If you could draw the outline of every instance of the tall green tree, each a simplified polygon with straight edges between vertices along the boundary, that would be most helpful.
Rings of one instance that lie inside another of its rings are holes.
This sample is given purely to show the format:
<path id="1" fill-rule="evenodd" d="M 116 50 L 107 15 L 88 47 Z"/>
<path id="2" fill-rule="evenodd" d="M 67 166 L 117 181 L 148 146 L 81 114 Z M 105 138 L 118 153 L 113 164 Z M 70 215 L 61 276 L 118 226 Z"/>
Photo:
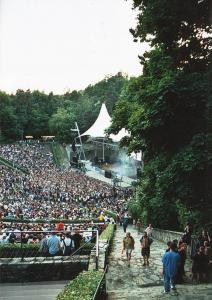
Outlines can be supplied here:
<path id="1" fill-rule="evenodd" d="M 209 1 L 190 0 L 186 1 L 176 0 L 171 1 L 165 0 L 133 0 L 133 6 L 138 12 L 138 22 L 136 28 L 130 30 L 134 37 L 135 41 L 148 42 L 152 49 L 139 58 L 143 66 L 143 75 L 130 81 L 115 107 L 111 132 L 117 132 L 124 126 L 132 135 L 123 141 L 128 146 L 129 151 L 141 149 L 144 154 L 144 163 L 143 176 L 138 186 L 135 201 L 140 203 L 141 218 L 146 222 L 152 222 L 157 226 L 176 229 L 182 228 L 188 219 L 198 226 L 203 225 L 209 226 L 212 209 L 210 200 L 212 195 L 207 183 L 212 163 L 212 157 L 208 147 L 211 136 L 208 124 L 210 106 L 209 97 L 210 81 L 210 60 L 211 56 L 209 41 L 210 26 L 209 21 Z"/>
<path id="2" fill-rule="evenodd" d="M 56 135 L 56 136 L 60 141 L 64 142 L 68 142 L 70 141 L 71 133 L 71 128 L 73 128 L 75 119 L 75 115 L 69 112 L 63 108 L 59 108 L 55 114 L 53 115 L 49 121 L 49 126 L 52 133 L 52 134 Z"/>
<path id="3" fill-rule="evenodd" d="M 18 122 L 17 117 L 15 114 L 15 109 L 12 104 L 12 100 L 10 96 L 3 92 L 0 92 L 0 140 L 4 141 L 6 139 L 13 140 L 21 137 L 21 132 L 19 127 L 18 126 Z"/>

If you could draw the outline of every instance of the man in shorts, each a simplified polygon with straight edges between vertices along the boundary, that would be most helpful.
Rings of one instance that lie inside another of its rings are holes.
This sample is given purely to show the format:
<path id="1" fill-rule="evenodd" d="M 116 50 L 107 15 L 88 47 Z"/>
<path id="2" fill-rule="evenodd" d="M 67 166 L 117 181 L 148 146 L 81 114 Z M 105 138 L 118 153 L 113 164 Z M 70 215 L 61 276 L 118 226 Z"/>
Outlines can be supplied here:
<path id="1" fill-rule="evenodd" d="M 130 233 L 131 232 L 128 232 L 123 240 L 123 244 L 122 253 L 123 255 L 124 250 L 126 250 L 127 264 L 129 267 L 130 265 L 131 256 L 133 249 L 134 251 L 134 245 L 135 243 L 133 238 Z"/>
<path id="2" fill-rule="evenodd" d="M 148 237 L 147 233 L 145 230 L 144 233 L 140 240 L 141 246 L 141 254 L 143 258 L 144 261 L 143 266 L 149 265 L 150 248 L 150 244 L 151 245 L 153 240 L 151 239 L 153 238 Z"/>

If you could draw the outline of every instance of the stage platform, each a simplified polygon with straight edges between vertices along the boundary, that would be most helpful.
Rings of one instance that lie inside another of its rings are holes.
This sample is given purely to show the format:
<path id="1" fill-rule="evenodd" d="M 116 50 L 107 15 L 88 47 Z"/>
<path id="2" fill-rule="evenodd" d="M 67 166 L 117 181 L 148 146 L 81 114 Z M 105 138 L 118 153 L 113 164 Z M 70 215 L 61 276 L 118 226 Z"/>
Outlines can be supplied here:
<path id="1" fill-rule="evenodd" d="M 87 164 L 86 167 L 86 175 L 93 178 L 103 181 L 113 186 L 114 186 L 114 177 L 110 178 L 106 178 L 105 175 L 105 171 L 97 167 L 92 167 L 92 166 Z M 117 173 L 116 179 L 118 179 L 118 183 L 117 181 L 115 185 L 121 187 L 131 187 L 133 182 L 135 182 L 135 180 L 125 176 L 119 176 Z"/>

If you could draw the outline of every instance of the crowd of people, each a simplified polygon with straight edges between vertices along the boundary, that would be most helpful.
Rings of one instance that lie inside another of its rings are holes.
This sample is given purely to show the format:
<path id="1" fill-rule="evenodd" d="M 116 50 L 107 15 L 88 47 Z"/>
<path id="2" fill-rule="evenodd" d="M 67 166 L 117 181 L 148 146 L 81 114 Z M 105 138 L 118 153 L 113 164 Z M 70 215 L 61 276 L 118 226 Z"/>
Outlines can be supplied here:
<path id="1" fill-rule="evenodd" d="M 115 222 L 113 219 L 104 214 L 104 210 L 113 211 L 119 213 L 122 209 L 127 198 L 130 194 L 130 190 L 112 186 L 99 180 L 91 178 L 76 169 L 72 169 L 68 166 L 62 170 L 55 166 L 53 160 L 53 156 L 47 144 L 36 141 L 32 143 L 19 142 L 21 143 L 0 146 L 0 156 L 13 163 L 13 166 L 21 167 L 28 172 L 21 172 L 17 169 L 13 170 L 4 165 L 0 165 L 0 219 L 10 220 L 10 222 L 0 222 L 0 244 L 13 243 L 39 244 L 44 249 L 44 240 L 48 241 L 48 248 L 51 256 L 59 253 L 67 254 L 69 249 L 75 249 L 80 245 L 75 238 L 78 233 L 79 240 L 89 240 L 91 235 L 85 232 L 91 229 L 97 229 L 101 234 L 102 226 L 91 223 L 85 223 L 76 225 L 68 225 L 68 220 L 89 220 L 98 218 L 103 223 Z M 60 250 L 55 246 L 58 251 L 53 251 L 49 241 L 59 241 Z M 49 222 L 56 219 L 63 219 L 65 224 L 60 223 L 56 226 Z M 18 220 L 22 219 L 22 222 L 12 222 L 14 219 Z M 54 235 L 54 230 L 62 233 Z M 27 220 L 30 222 L 23 222 Z"/>
<path id="2" fill-rule="evenodd" d="M 106 211 L 113 211 L 117 213 L 116 221 L 120 222 L 126 235 L 123 241 L 123 247 L 122 251 L 126 250 L 128 265 L 130 265 L 131 254 L 134 248 L 134 239 L 127 230 L 129 219 L 127 212 L 123 212 L 127 199 L 131 194 L 131 190 L 112 186 L 99 180 L 91 178 L 79 171 L 68 167 L 63 170 L 56 168 L 53 161 L 53 156 L 47 145 L 37 141 L 32 144 L 23 143 L 0 146 L 0 156 L 12 162 L 14 166 L 20 166 L 28 171 L 26 173 L 11 169 L 4 165 L 0 165 L 0 219 L 29 219 L 38 223 L 10 223 L 0 222 L 0 244 L 15 243 L 38 244 L 40 252 L 53 256 L 59 254 L 68 255 L 79 248 L 82 240 L 87 241 L 93 238 L 92 234 L 84 232 L 96 229 L 100 233 L 106 224 L 115 220 L 102 213 Z M 167 242 L 167 250 L 163 257 L 164 289 L 165 293 L 175 289 L 175 284 L 184 282 L 185 276 L 185 264 L 188 254 L 187 247 L 191 247 L 192 269 L 192 279 L 198 282 L 206 280 L 208 271 L 212 264 L 212 240 L 208 232 L 203 231 L 195 243 L 191 244 L 192 226 L 188 223 L 185 228 L 183 236 L 179 241 L 175 240 Z M 150 247 L 153 241 L 152 233 L 153 229 L 150 223 L 140 239 L 141 251 L 144 266 L 149 265 Z M 56 225 L 51 225 L 49 221 L 56 219 L 72 220 L 87 219 L 94 219 L 98 218 L 104 225 L 96 225 L 91 222 L 78 225 L 68 225 L 61 222 Z M 46 222 L 39 224 L 39 219 Z M 33 235 L 33 231 L 40 232 Z"/>
<path id="3" fill-rule="evenodd" d="M 101 211 L 108 210 L 120 212 L 126 199 L 131 192 L 127 189 L 123 189 L 118 187 L 114 190 L 112 186 L 99 180 L 88 177 L 83 173 L 73 169 L 68 168 L 64 170 L 57 169 L 53 163 L 53 156 L 45 144 L 37 142 L 32 144 L 28 144 L 24 143 L 0 146 L 0 156 L 12 161 L 17 165 L 21 166 L 29 171 L 29 175 L 21 173 L 17 170 L 11 170 L 4 165 L 0 165 L 0 218 L 26 218 L 34 220 L 39 219 L 44 219 L 48 220 L 61 218 L 74 220 L 81 218 L 94 218 L 98 217 Z"/>

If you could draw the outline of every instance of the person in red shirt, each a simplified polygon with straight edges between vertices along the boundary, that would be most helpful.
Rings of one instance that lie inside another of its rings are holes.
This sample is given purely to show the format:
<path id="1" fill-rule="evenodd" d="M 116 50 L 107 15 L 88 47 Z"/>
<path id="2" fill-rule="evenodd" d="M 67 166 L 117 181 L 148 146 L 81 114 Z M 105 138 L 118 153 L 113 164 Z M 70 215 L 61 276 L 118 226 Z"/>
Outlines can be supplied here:
<path id="1" fill-rule="evenodd" d="M 61 222 L 57 224 L 56 227 L 56 231 L 60 231 L 64 230 L 64 223 Z"/>

